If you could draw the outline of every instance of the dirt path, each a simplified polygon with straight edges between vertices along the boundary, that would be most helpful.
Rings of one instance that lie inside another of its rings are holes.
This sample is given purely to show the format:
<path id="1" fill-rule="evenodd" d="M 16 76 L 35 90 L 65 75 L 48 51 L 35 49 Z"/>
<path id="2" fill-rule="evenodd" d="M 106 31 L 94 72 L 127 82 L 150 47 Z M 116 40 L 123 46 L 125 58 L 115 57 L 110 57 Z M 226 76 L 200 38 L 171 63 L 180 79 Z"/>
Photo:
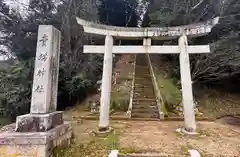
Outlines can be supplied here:
<path id="1" fill-rule="evenodd" d="M 134 122 L 132 123 L 128 122 L 128 128 L 125 128 L 124 135 L 120 137 L 121 148 L 127 148 L 132 147 L 139 152 L 154 152 L 172 154 L 177 155 L 186 153 L 188 149 L 195 149 L 199 151 L 204 156 L 213 156 L 236 157 L 240 157 L 240 131 L 240 127 L 238 131 L 231 128 L 231 127 L 212 122 L 202 122 L 198 124 L 199 128 L 200 135 L 193 137 L 182 135 L 175 132 L 176 128 L 182 124 L 181 122 Z"/>
<path id="2" fill-rule="evenodd" d="M 230 127 L 230 128 L 235 130 L 236 131 L 240 133 L 240 117 L 233 117 L 227 116 L 225 117 L 224 117 L 220 119 L 219 118 L 216 122 L 224 125 Z"/>
<path id="3" fill-rule="evenodd" d="M 80 156 L 85 157 L 107 157 L 111 150 L 118 149 L 122 153 L 144 153 L 148 152 L 153 153 L 162 153 L 172 155 L 177 157 L 181 155 L 186 155 L 189 149 L 195 149 L 199 151 L 203 157 L 240 157 L 240 127 L 227 124 L 223 125 L 221 121 L 213 122 L 202 122 L 198 123 L 198 129 L 199 135 L 195 136 L 188 136 L 179 134 L 175 130 L 183 125 L 183 122 L 177 122 L 167 121 L 163 122 L 157 121 L 111 121 L 111 125 L 114 129 L 114 132 L 108 136 L 103 138 L 94 136 L 93 131 L 97 129 L 98 121 L 79 120 L 73 121 L 74 143 L 61 157 L 67 157 L 69 156 L 76 157 Z"/>

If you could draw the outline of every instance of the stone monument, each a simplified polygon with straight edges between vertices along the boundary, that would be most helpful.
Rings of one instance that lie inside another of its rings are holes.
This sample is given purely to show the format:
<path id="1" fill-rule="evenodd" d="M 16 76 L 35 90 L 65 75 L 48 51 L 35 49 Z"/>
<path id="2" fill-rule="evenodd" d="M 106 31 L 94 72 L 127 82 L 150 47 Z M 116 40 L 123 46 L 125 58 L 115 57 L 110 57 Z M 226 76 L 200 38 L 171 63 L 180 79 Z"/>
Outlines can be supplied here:
<path id="1" fill-rule="evenodd" d="M 58 76 L 59 70 L 60 46 L 61 35 L 60 31 L 52 26 L 48 25 L 39 25 L 37 48 L 35 63 L 34 79 L 33 84 L 32 90 L 31 109 L 30 114 L 18 116 L 16 120 L 16 125 L 15 129 L 11 129 L 6 132 L 0 133 L 0 151 L 5 153 L 0 153 L 0 157 L 13 156 L 13 154 L 19 154 L 19 156 L 28 157 L 32 157 L 34 153 L 34 155 L 38 157 L 51 157 L 53 148 L 59 145 L 66 144 L 70 144 L 70 140 L 72 136 L 72 130 L 70 124 L 63 122 L 63 112 L 56 111 L 57 107 Z"/>

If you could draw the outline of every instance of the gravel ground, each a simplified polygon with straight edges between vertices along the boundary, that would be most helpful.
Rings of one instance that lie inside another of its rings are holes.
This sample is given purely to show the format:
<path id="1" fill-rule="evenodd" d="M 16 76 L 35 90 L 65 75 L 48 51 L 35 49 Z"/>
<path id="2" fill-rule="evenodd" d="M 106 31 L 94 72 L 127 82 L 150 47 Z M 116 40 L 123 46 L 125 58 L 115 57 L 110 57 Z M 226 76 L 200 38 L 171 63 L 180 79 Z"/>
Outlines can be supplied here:
<path id="1" fill-rule="evenodd" d="M 212 156 L 235 157 L 240 157 L 240 127 L 228 125 L 223 125 L 218 123 L 212 122 L 201 122 L 198 124 L 199 130 L 199 135 L 192 137 L 179 134 L 174 131 L 183 124 L 180 122 L 127 122 L 128 128 L 125 127 L 124 134 L 120 139 L 121 147 L 126 148 L 130 147 L 134 147 L 138 152 L 153 152 L 166 153 L 175 155 L 186 154 L 188 149 L 195 149 L 199 151 L 203 156 Z"/>

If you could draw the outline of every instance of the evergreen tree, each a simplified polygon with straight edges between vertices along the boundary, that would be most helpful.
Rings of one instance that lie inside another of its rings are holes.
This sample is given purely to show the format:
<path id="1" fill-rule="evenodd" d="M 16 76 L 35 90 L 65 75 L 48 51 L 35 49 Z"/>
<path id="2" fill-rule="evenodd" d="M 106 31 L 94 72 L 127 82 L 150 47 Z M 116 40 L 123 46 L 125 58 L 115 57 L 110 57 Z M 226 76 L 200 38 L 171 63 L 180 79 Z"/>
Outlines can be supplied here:
<path id="1" fill-rule="evenodd" d="M 89 14 L 83 14 L 80 10 L 86 8 L 93 8 L 97 6 L 88 6 L 92 3 L 85 3 L 85 0 L 62 1 L 61 5 L 55 5 L 52 1 L 46 0 L 33 0 L 30 4 L 28 11 L 24 16 L 16 10 L 11 10 L 4 3 L 0 3 L 1 16 L 0 27 L 4 35 L 1 39 L 1 44 L 9 49 L 9 51 L 15 58 L 16 62 L 10 65 L 9 62 L 8 68 L 0 69 L 0 101 L 4 102 L 8 115 L 15 120 L 15 116 L 29 112 L 33 75 L 34 63 L 35 59 L 37 38 L 38 26 L 42 24 L 48 25 L 52 25 L 57 28 L 62 32 L 60 69 L 59 80 L 59 92 L 58 90 L 59 101 L 58 108 L 63 109 L 67 106 L 72 105 L 77 101 L 81 101 L 89 91 L 91 91 L 96 87 L 96 83 L 101 76 L 102 66 L 102 57 L 98 55 L 82 55 L 82 47 L 84 42 L 90 42 L 89 38 L 84 36 L 83 31 L 76 21 L 76 16 L 89 16 Z M 95 15 L 95 19 L 97 19 L 97 13 L 92 12 L 91 18 Z"/>
<path id="2" fill-rule="evenodd" d="M 142 27 L 150 27 L 150 24 L 151 20 L 149 16 L 149 12 L 147 11 L 144 15 L 142 25 Z"/>
<path id="3" fill-rule="evenodd" d="M 100 22 L 105 24 L 117 26 L 126 26 L 133 27 L 137 26 L 138 20 L 137 8 L 138 4 L 136 0 L 125 0 L 127 1 L 119 0 L 100 0 L 99 11 Z"/>
<path id="4" fill-rule="evenodd" d="M 166 0 L 151 0 L 151 2 L 148 9 L 151 19 L 151 23 L 152 25 L 163 26 L 176 26 L 189 24 L 207 20 L 219 14 L 219 5 L 221 2 L 221 0 L 170 0 L 172 1 Z"/>
<path id="5" fill-rule="evenodd" d="M 214 17 L 220 16 L 220 24 L 213 28 L 212 32 L 208 36 L 189 40 L 189 43 L 194 44 L 211 44 L 211 49 L 212 53 L 204 55 L 195 55 L 191 58 L 192 78 L 195 83 L 211 83 L 220 82 L 225 84 L 229 84 L 229 82 L 238 77 L 240 73 L 240 68 L 239 41 L 239 26 L 240 0 L 230 0 L 226 1 L 220 0 L 175 0 L 171 1 L 163 0 L 152 0 L 148 9 L 150 16 L 150 21 L 151 25 L 160 26 L 177 26 L 187 24 L 192 24 L 198 22 L 205 21 Z M 173 65 L 178 65 L 178 59 L 175 55 L 172 59 Z M 176 72 L 177 70 L 173 70 Z M 179 72 L 177 75 L 179 76 Z"/>

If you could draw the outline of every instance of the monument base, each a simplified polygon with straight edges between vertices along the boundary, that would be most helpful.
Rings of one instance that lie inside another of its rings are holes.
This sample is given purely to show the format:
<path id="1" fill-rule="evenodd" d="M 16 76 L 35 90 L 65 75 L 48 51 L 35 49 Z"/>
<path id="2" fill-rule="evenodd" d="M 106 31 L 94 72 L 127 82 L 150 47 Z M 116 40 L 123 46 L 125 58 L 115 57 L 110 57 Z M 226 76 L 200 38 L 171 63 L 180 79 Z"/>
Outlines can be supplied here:
<path id="1" fill-rule="evenodd" d="M 62 145 L 66 146 L 70 145 L 72 136 L 72 128 L 70 124 L 71 123 L 65 123 L 63 124 L 58 126 L 46 132 L 37 132 L 25 133 L 15 132 L 14 130 L 14 126 L 7 128 L 7 126 L 3 128 L 3 132 L 2 133 L 0 129 L 0 157 L 14 156 L 29 157 L 51 157 L 53 153 L 53 149 L 57 147 L 58 146 L 62 146 Z"/>
<path id="2" fill-rule="evenodd" d="M 95 131 L 94 132 L 95 136 L 101 137 L 105 137 L 112 133 L 113 132 L 113 128 L 109 127 L 105 128 L 99 128 Z"/>
<path id="3" fill-rule="evenodd" d="M 184 128 L 180 128 L 176 130 L 176 132 L 181 133 L 187 135 L 197 135 L 199 134 L 195 131 L 191 130 L 192 131 L 186 131 L 188 130 Z"/>
<path id="4" fill-rule="evenodd" d="M 59 125 L 63 124 L 63 112 L 59 111 L 54 112 L 45 114 L 30 114 L 19 116 L 17 117 L 16 122 L 16 127 L 15 131 L 18 132 L 45 132 Z"/>

